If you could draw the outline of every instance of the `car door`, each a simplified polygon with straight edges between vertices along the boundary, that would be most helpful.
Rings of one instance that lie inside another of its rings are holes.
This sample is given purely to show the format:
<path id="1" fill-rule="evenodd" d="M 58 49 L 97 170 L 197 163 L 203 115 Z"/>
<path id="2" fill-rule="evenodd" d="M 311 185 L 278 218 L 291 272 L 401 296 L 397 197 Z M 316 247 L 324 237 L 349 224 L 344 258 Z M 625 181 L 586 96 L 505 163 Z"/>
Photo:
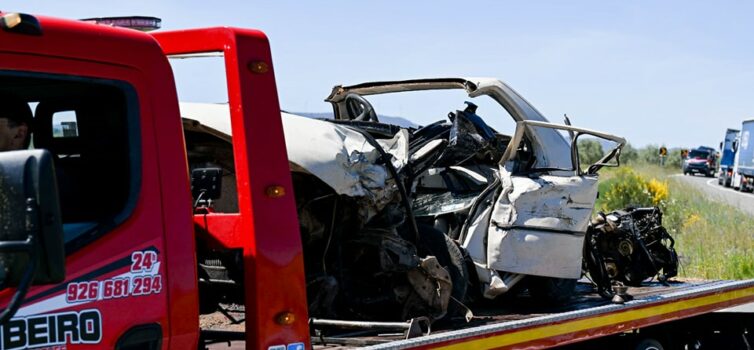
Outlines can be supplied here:
<path id="1" fill-rule="evenodd" d="M 578 279 L 581 275 L 583 241 L 586 230 L 597 196 L 597 172 L 611 160 L 618 157 L 625 140 L 619 137 L 581 128 L 538 121 L 519 121 L 514 135 L 500 162 L 499 179 L 495 193 L 487 199 L 490 204 L 476 216 L 463 243 L 476 263 L 482 282 L 486 283 L 491 296 L 504 292 L 523 275 L 530 275 L 569 279 Z M 581 135 L 589 135 L 613 142 L 615 147 L 596 163 L 589 166 L 585 171 L 581 170 L 576 146 Z M 572 143 L 552 142 L 532 142 L 537 135 L 542 135 L 544 129 L 551 129 L 549 134 L 556 130 L 569 131 Z M 552 154 L 570 155 L 567 160 L 547 161 L 534 160 L 537 154 L 542 154 L 540 147 L 569 147 L 561 152 L 548 152 Z"/>

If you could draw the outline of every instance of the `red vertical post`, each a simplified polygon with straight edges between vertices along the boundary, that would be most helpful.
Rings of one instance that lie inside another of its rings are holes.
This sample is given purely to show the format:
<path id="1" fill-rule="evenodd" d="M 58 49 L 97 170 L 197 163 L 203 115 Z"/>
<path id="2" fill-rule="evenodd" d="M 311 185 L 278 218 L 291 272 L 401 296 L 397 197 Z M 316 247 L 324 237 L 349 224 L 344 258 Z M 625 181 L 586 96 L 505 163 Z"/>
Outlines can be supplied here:
<path id="1" fill-rule="evenodd" d="M 207 29 L 167 32 L 155 34 L 167 55 L 220 51 L 224 53 L 226 69 L 238 194 L 242 233 L 237 246 L 243 247 L 245 277 L 246 339 L 247 349 L 266 349 L 270 346 L 303 342 L 309 347 L 309 334 L 302 247 L 287 156 L 269 43 L 265 35 L 259 31 L 228 28 Z"/>

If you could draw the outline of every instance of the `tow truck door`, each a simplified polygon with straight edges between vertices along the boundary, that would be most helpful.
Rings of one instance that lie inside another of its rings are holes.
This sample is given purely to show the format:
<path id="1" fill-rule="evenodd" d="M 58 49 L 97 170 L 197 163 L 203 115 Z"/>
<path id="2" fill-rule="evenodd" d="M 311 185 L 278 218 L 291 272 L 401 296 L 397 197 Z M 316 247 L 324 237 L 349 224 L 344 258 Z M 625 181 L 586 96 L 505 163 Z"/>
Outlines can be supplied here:
<path id="1" fill-rule="evenodd" d="M 184 345 L 196 346 L 196 333 L 191 334 L 189 329 L 171 328 L 167 295 L 175 291 L 168 276 L 166 262 L 172 244 L 166 243 L 162 206 L 162 197 L 156 136 L 152 98 L 175 98 L 169 66 L 158 46 L 145 33 L 40 17 L 36 24 L 38 31 L 15 30 L 0 30 L 0 93 L 14 95 L 28 102 L 34 113 L 33 148 L 47 148 L 54 156 L 64 224 L 66 251 L 66 280 L 57 285 L 32 288 L 15 318 L 2 326 L 2 349 L 31 348 L 123 348 L 158 349 L 169 345 L 167 339 L 172 333 L 188 338 Z M 184 237 L 190 237 L 189 198 L 184 206 L 184 227 L 176 226 L 173 231 L 183 230 Z M 191 305 L 197 301 L 184 293 L 183 301 L 178 297 L 176 306 Z M 10 294 L 7 290 L 0 293 L 0 303 L 7 304 Z M 174 111 L 176 128 L 180 129 L 176 100 Z M 179 177 L 171 180 L 186 187 L 188 181 Z M 23 20 L 38 20 L 30 16 Z M 192 306 L 184 306 L 190 313 Z"/>

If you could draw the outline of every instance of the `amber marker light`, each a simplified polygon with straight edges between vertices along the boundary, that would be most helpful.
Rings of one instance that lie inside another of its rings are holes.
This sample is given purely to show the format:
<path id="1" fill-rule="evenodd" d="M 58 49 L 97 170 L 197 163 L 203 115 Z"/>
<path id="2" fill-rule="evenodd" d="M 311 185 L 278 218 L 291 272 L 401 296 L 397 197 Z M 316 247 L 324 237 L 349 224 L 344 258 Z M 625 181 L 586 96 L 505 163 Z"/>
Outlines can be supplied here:
<path id="1" fill-rule="evenodd" d="M 268 197 L 273 198 L 279 198 L 284 196 L 285 194 L 285 189 L 283 186 L 277 185 L 271 185 L 266 188 L 265 193 Z"/>
<path id="2" fill-rule="evenodd" d="M 296 318 L 294 314 L 291 312 L 285 311 L 287 312 L 282 312 L 276 315 L 275 317 L 275 321 L 277 324 L 286 326 L 291 325 L 294 323 Z"/>
<path id="3" fill-rule="evenodd" d="M 18 34 L 33 35 L 37 36 L 42 35 L 42 31 L 41 26 L 37 18 L 31 15 L 20 13 L 4 13 L 0 12 L 0 28 L 5 31 Z"/>
<path id="4" fill-rule="evenodd" d="M 253 61 L 248 64 L 248 69 L 252 72 L 257 74 L 261 74 L 266 73 L 269 71 L 269 66 L 266 62 L 262 61 Z"/>

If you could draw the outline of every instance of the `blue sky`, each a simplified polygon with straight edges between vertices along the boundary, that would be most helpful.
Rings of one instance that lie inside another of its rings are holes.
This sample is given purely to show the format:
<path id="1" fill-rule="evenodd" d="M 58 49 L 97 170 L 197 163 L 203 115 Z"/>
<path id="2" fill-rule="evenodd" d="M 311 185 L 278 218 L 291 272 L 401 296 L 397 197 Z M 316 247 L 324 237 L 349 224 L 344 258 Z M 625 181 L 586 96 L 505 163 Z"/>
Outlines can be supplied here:
<path id="1" fill-rule="evenodd" d="M 288 111 L 328 112 L 329 106 L 322 101 L 333 85 L 366 81 L 448 76 L 485 76 L 502 78 L 552 120 L 559 123 L 566 112 L 576 125 L 623 135 L 636 146 L 665 143 L 670 146 L 718 145 L 727 127 L 739 127 L 742 120 L 754 118 L 754 29 L 754 3 L 737 2 L 647 1 L 621 2 L 588 1 L 578 2 L 552 1 L 523 2 L 501 1 L 466 2 L 434 1 L 329 1 L 323 2 L 277 1 L 202 2 L 196 1 L 120 1 L 103 6 L 99 1 L 3 1 L 0 9 L 71 18 L 130 15 L 161 16 L 164 29 L 225 25 L 262 29 L 270 37 L 281 104 Z M 458 95 L 403 97 L 396 102 L 382 101 L 375 106 L 381 114 L 402 116 L 422 122 L 443 118 L 449 109 L 460 108 L 465 97 Z M 202 87 L 200 73 L 208 73 L 196 65 L 176 70 L 181 82 L 191 86 L 180 93 L 185 96 L 201 96 L 204 101 L 223 97 Z M 494 112 L 480 108 L 483 118 Z M 509 132 L 503 124 L 500 131 Z"/>

